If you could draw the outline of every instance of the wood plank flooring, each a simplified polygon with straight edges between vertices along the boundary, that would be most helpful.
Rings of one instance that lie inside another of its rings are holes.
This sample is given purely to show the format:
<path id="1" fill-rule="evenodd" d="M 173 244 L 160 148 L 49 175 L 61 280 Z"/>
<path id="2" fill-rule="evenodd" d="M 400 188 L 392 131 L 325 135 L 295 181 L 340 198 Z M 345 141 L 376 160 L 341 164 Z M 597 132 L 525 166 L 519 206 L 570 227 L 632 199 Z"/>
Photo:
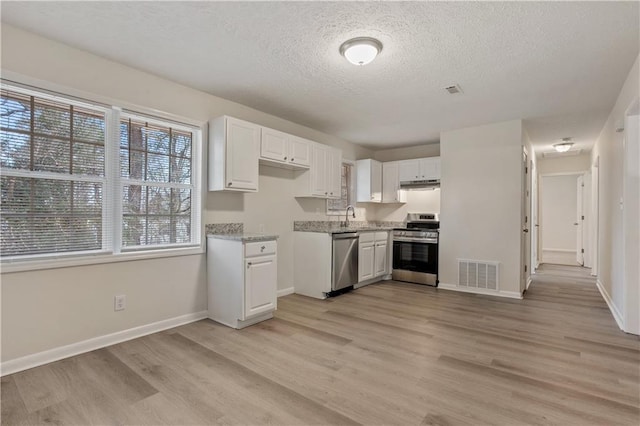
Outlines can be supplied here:
<path id="1" fill-rule="evenodd" d="M 523 301 L 452 292 L 429 287 L 389 281 L 371 285 L 323 302 L 294 294 L 279 299 L 276 318 L 239 331 L 204 320 L 1 378 L 1 424 L 206 424 L 347 425 L 351 424 L 402 425 L 533 425 L 639 425 L 640 346 L 638 337 L 620 332 L 593 282 L 583 269 L 548 265 L 540 269 Z"/>

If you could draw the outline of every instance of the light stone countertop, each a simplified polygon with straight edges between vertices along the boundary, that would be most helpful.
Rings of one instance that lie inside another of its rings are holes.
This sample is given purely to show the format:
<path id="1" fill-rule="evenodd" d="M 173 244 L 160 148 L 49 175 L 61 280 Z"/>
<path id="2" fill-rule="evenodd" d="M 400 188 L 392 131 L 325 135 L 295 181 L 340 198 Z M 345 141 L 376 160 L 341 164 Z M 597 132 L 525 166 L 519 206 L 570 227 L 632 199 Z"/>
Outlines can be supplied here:
<path id="1" fill-rule="evenodd" d="M 278 239 L 278 235 L 273 235 L 253 233 L 246 233 L 241 233 L 217 234 L 207 234 L 207 238 L 212 238 L 230 240 L 240 241 L 245 242 L 256 242 L 276 240 Z"/>
<path id="2" fill-rule="evenodd" d="M 368 222 L 360 222 L 354 221 L 353 225 L 347 227 L 341 226 L 340 222 L 334 221 L 302 221 L 298 222 L 294 222 L 294 231 L 301 232 L 330 233 L 329 234 L 348 232 L 388 231 L 392 230 L 395 228 L 402 227 L 402 224 L 389 223 L 379 224 Z"/>

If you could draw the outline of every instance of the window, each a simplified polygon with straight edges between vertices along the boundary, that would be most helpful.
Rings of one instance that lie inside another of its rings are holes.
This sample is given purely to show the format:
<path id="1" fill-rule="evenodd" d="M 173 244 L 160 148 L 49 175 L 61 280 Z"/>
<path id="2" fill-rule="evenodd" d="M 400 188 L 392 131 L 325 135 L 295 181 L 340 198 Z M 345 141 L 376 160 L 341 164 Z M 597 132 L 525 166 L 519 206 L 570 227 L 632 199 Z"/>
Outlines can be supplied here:
<path id="1" fill-rule="evenodd" d="M 3 85 L 0 100 L 0 171 L 1 194 L 0 217 L 0 254 L 3 260 L 41 260 L 45 258 L 76 255 L 115 254 L 136 250 L 169 249 L 200 246 L 199 200 L 200 188 L 197 165 L 200 139 L 200 128 L 121 111 L 117 108 L 81 102 L 48 93 Z"/>
<path id="2" fill-rule="evenodd" d="M 327 200 L 327 214 L 339 214 L 344 213 L 348 205 L 352 205 L 355 201 L 354 197 L 355 187 L 354 164 L 350 162 L 343 162 L 341 170 L 341 199 L 331 199 Z"/>

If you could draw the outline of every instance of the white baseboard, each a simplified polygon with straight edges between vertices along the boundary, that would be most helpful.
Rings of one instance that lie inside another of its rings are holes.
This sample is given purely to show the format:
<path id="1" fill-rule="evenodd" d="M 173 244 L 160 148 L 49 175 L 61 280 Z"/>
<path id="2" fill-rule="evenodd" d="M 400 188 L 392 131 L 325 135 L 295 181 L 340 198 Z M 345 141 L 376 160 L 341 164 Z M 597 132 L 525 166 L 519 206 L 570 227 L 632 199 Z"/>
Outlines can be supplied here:
<path id="1" fill-rule="evenodd" d="M 278 298 L 281 297 L 294 293 L 294 287 L 288 287 L 290 288 L 281 289 L 277 291 L 277 296 Z"/>
<path id="2" fill-rule="evenodd" d="M 32 354 L 6 361 L 0 364 L 0 376 L 11 374 L 66 358 L 98 349 L 182 325 L 200 320 L 208 317 L 208 311 L 201 311 L 180 316 L 156 322 L 101 336 Z"/>
<path id="3" fill-rule="evenodd" d="M 542 248 L 542 263 L 547 263 L 564 265 L 575 266 L 580 266 L 576 259 L 577 255 L 576 250 L 552 248 Z"/>
<path id="4" fill-rule="evenodd" d="M 527 279 L 526 285 L 525 289 L 528 290 L 530 285 L 532 282 L 532 278 L 530 275 Z"/>
<path id="5" fill-rule="evenodd" d="M 498 291 L 490 290 L 479 288 L 470 288 L 460 287 L 456 285 L 439 282 L 438 287 L 440 289 L 454 291 L 469 293 L 486 295 L 500 297 L 519 299 L 523 299 L 522 294 L 518 292 L 502 291 Z"/>
<path id="6" fill-rule="evenodd" d="M 597 279 L 596 282 L 597 287 L 608 306 L 619 328 L 624 332 L 624 322 L 622 316 L 613 302 L 612 298 L 610 296 L 599 279 Z"/>

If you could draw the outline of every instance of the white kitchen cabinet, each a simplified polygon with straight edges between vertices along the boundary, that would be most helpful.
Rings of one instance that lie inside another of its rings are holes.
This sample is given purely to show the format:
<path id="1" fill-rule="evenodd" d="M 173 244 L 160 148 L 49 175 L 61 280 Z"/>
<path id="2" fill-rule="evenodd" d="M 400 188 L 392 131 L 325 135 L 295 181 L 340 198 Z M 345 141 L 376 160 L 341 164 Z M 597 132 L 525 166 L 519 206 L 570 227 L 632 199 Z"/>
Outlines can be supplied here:
<path id="1" fill-rule="evenodd" d="M 261 127 L 260 161 L 277 166 L 294 169 L 298 168 L 303 169 L 309 168 L 310 164 L 310 160 L 311 142 L 307 140 L 282 132 L 273 129 Z"/>
<path id="2" fill-rule="evenodd" d="M 382 202 L 382 163 L 372 159 L 356 160 L 357 186 L 357 202 Z"/>
<path id="3" fill-rule="evenodd" d="M 272 317 L 277 305 L 277 245 L 275 240 L 252 242 L 244 242 L 240 240 L 230 240 L 212 236 L 208 236 L 207 243 L 208 307 L 209 317 L 213 320 L 234 328 L 243 328 Z"/>
<path id="4" fill-rule="evenodd" d="M 387 231 L 370 232 L 361 232 L 359 240 L 359 257 L 358 261 L 359 267 L 359 282 L 370 280 L 377 277 L 388 275 L 388 239 L 389 235 Z"/>
<path id="5" fill-rule="evenodd" d="M 387 248 L 388 246 L 387 241 L 387 237 L 382 240 L 375 242 L 374 259 L 374 276 L 381 276 L 387 274 Z"/>
<path id="6" fill-rule="evenodd" d="M 441 175 L 440 170 L 440 157 L 430 157 L 424 158 L 399 161 L 399 180 L 403 182 L 421 180 L 439 180 Z"/>
<path id="7" fill-rule="evenodd" d="M 296 178 L 296 197 L 302 197 L 331 198 L 340 198 L 341 194 L 341 171 L 342 155 L 340 150 L 321 144 L 313 143 L 311 151 L 311 166 L 309 170 L 299 174 Z"/>
<path id="8" fill-rule="evenodd" d="M 261 129 L 259 125 L 226 116 L 222 116 L 210 121 L 209 128 L 210 135 L 209 140 L 209 191 L 233 191 L 254 192 L 258 191 L 260 145 Z"/>
<path id="9" fill-rule="evenodd" d="M 359 277 L 358 282 L 362 282 L 374 278 L 375 274 L 375 241 L 373 232 L 360 233 L 358 259 L 358 265 Z"/>
<path id="10" fill-rule="evenodd" d="M 400 169 L 398 160 L 391 162 L 386 162 L 382 163 L 382 203 L 406 203 L 406 191 L 400 189 L 400 178 L 399 173 Z"/>

